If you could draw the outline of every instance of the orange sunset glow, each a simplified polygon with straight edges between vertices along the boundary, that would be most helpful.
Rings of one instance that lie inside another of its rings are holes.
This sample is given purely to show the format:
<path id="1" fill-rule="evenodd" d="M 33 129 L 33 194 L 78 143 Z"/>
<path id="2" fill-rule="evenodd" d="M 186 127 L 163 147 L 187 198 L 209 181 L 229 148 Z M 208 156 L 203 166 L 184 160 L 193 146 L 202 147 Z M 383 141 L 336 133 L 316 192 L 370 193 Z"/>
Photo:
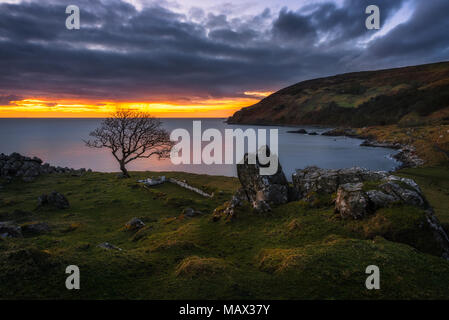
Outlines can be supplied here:
<path id="1" fill-rule="evenodd" d="M 206 117 L 217 118 L 228 117 L 238 110 L 256 103 L 262 98 L 267 96 L 272 92 L 245 92 L 246 98 L 231 98 L 196 100 L 192 100 L 187 103 L 172 101 L 143 102 L 135 101 L 131 102 L 123 101 L 118 102 L 108 101 L 66 100 L 36 98 L 32 98 L 15 101 L 11 101 L 8 105 L 0 106 L 0 118 L 101 118 L 106 116 L 111 112 L 118 108 L 123 108 L 136 109 L 148 112 L 157 117 L 174 118 Z"/>

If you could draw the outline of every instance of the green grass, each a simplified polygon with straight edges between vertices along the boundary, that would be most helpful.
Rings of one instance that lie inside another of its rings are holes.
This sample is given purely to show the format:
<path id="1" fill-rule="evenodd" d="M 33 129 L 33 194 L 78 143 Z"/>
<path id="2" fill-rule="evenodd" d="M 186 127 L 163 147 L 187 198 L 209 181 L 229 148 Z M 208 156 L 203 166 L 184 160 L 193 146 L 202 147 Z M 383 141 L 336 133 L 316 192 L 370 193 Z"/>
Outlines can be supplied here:
<path id="1" fill-rule="evenodd" d="M 0 190 L 0 221 L 13 220 L 28 223 L 32 221 L 48 222 L 52 229 L 50 233 L 18 239 L 0 239 L 0 298 L 63 299 L 251 299 L 377 299 L 449 298 L 449 262 L 411 246 L 416 244 L 404 238 L 392 238 L 388 235 L 399 225 L 413 231 L 414 224 L 404 224 L 402 219 L 416 218 L 421 213 L 403 209 L 390 208 L 383 215 L 390 218 L 390 224 L 377 223 L 364 234 L 359 227 L 375 221 L 362 221 L 358 227 L 349 221 L 340 221 L 326 201 L 315 206 L 306 206 L 300 202 L 294 202 L 278 207 L 270 214 L 259 215 L 242 211 L 234 221 L 212 222 L 212 211 L 232 196 L 239 186 L 237 179 L 180 173 L 162 173 L 215 193 L 211 200 L 171 184 L 161 185 L 147 190 L 134 181 L 156 173 L 133 173 L 133 178 L 126 180 L 118 179 L 115 174 L 92 173 L 81 177 L 61 175 L 44 176 L 31 183 L 16 181 Z M 438 168 L 403 171 L 400 174 L 417 178 L 443 221 L 449 221 L 449 216 L 443 207 L 448 206 L 449 196 L 439 189 L 447 187 L 443 175 L 449 175 L 449 169 Z M 66 194 L 72 207 L 66 211 L 46 208 L 36 209 L 37 197 L 53 190 Z M 65 267 L 72 264 L 79 265 L 81 272 L 81 291 L 65 290 Z M 371 291 L 365 289 L 366 267 L 373 264 L 379 266 L 381 271 L 381 290 Z M 122 230 L 125 223 L 133 217 L 140 217 L 147 226 L 136 233 Z M 187 219 L 181 214 L 186 205 L 203 212 L 203 216 Z M 108 242 L 124 250 L 111 252 L 97 247 L 101 242 Z"/>
<path id="2" fill-rule="evenodd" d="M 420 186 L 427 198 L 434 208 L 437 215 L 442 224 L 449 226 L 449 164 L 434 167 L 420 168 L 406 169 L 399 171 L 399 175 L 408 178 L 414 179 Z"/>

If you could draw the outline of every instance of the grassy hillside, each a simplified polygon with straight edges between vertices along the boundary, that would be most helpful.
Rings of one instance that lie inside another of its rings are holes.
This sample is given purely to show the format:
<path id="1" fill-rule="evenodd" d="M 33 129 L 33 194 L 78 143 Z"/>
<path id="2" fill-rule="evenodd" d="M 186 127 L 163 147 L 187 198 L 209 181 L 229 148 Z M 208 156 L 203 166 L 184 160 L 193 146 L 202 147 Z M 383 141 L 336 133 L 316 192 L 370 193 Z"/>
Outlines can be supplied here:
<path id="1" fill-rule="evenodd" d="M 449 62 L 431 64 L 395 69 L 345 74 L 302 82 L 278 91 L 254 105 L 243 109 L 235 113 L 227 122 L 231 123 L 256 124 L 282 124 L 286 125 L 311 124 L 358 127 L 393 124 L 413 125 L 435 123 L 449 123 Z"/>
<path id="2" fill-rule="evenodd" d="M 213 209 L 227 200 L 238 187 L 238 179 L 179 173 L 166 173 L 167 176 L 186 180 L 193 185 L 215 193 L 216 197 L 208 199 L 174 185 L 166 184 L 146 189 L 134 182 L 139 178 L 148 177 L 152 173 L 133 173 L 133 180 L 118 179 L 115 174 L 92 173 L 79 177 L 64 175 L 44 176 L 31 183 L 16 181 L 0 190 L 0 221 L 13 220 L 23 225 L 34 221 L 47 222 L 52 229 L 48 234 L 28 235 L 21 239 L 0 239 L 0 298 L 37 298 L 96 299 L 111 298 L 150 299 L 254 299 L 258 298 L 283 299 L 324 299 L 449 298 L 449 262 L 418 250 L 398 239 L 393 241 L 392 235 L 404 234 L 420 214 L 416 209 L 387 209 L 367 221 L 354 222 L 339 220 L 328 203 L 315 203 L 313 207 L 300 202 L 293 202 L 276 208 L 271 215 L 257 215 L 249 211 L 240 213 L 237 219 L 230 223 L 224 221 L 212 222 L 211 215 Z M 445 167 L 402 170 L 401 175 L 417 178 L 445 226 L 449 226 L 449 169 Z M 67 210 L 44 208 L 36 209 L 37 196 L 56 190 L 66 195 L 72 207 Z M 65 267 L 71 264 L 79 265 L 81 272 L 81 291 L 65 289 Z M 381 290 L 365 290 L 365 268 L 373 263 L 381 268 Z M 140 217 L 147 226 L 137 233 L 123 230 L 123 225 L 133 217 Z M 181 211 L 187 206 L 203 212 L 202 216 L 191 218 L 182 217 Z M 120 251 L 101 249 L 97 245 L 106 241 L 124 250 Z"/>

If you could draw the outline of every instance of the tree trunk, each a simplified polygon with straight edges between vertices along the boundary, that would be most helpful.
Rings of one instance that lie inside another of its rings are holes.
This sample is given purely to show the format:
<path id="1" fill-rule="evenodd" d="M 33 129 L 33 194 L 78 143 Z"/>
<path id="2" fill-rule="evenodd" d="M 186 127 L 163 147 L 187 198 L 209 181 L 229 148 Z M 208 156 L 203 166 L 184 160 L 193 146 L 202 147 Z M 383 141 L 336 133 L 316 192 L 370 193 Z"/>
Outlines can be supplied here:
<path id="1" fill-rule="evenodd" d="M 124 162 L 120 162 L 120 169 L 122 172 L 124 178 L 130 178 L 130 176 L 125 166 L 125 163 Z"/>

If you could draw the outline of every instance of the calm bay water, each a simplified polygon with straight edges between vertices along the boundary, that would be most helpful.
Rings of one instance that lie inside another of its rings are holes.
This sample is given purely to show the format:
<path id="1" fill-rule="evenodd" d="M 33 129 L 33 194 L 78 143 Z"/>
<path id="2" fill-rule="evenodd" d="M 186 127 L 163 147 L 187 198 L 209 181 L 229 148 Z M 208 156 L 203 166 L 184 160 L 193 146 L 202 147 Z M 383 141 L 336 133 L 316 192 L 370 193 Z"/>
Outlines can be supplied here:
<path id="1" fill-rule="evenodd" d="M 100 124 L 101 119 L 0 119 L 0 153 L 8 154 L 15 152 L 30 156 L 37 156 L 52 165 L 75 168 L 90 168 L 95 171 L 108 172 L 115 172 L 119 171 L 117 163 L 106 149 L 101 150 L 86 148 L 82 139 L 89 139 L 89 133 Z M 342 137 L 313 136 L 289 133 L 286 132 L 297 128 L 286 127 L 229 125 L 225 124 L 223 119 L 197 119 L 202 121 L 202 129 L 215 128 L 221 131 L 224 138 L 224 131 L 227 127 L 231 129 L 240 128 L 244 130 L 248 128 L 262 129 L 279 128 L 279 152 L 280 162 L 289 180 L 295 169 L 300 169 L 310 165 L 314 165 L 324 168 L 342 168 L 358 166 L 374 170 L 392 170 L 399 164 L 389 156 L 395 151 L 382 148 L 360 147 L 361 140 Z M 140 159 L 130 164 L 128 169 L 138 171 L 182 171 L 215 175 L 236 176 L 236 170 L 235 165 L 173 165 L 169 159 L 161 160 L 155 159 Z M 169 130 L 183 128 L 192 133 L 192 119 L 163 119 L 164 127 Z M 326 130 L 325 128 L 305 127 L 306 130 L 320 133 Z"/>

